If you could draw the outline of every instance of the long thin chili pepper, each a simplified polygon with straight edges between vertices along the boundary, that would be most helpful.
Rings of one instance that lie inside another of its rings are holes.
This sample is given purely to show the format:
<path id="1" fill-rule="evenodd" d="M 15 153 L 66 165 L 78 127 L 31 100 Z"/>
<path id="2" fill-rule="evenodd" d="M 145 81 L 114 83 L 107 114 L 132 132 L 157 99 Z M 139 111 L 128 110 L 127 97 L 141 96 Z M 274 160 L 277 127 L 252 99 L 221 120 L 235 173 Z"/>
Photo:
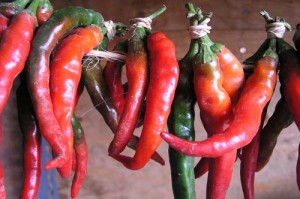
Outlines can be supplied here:
<path id="1" fill-rule="evenodd" d="M 104 70 L 103 71 L 104 78 L 106 82 L 107 87 L 107 91 L 111 99 L 111 100 L 115 107 L 118 114 L 119 115 L 121 115 L 123 111 L 125 103 L 124 90 L 122 82 L 122 70 L 125 63 L 123 61 L 115 60 L 110 61 L 110 59 L 105 66 Z M 127 40 L 117 44 L 112 51 L 116 51 L 120 53 L 127 53 Z"/>
<path id="2" fill-rule="evenodd" d="M 7 28 L 9 24 L 9 19 L 3 15 L 1 13 L 0 16 L 0 41 L 4 32 Z"/>
<path id="3" fill-rule="evenodd" d="M 71 196 L 72 198 L 76 198 L 86 175 L 87 171 L 88 150 L 87 145 L 85 138 L 83 129 L 80 123 L 74 114 L 71 120 L 72 125 L 74 134 L 74 147 L 76 158 L 76 168 L 71 188 Z"/>
<path id="4" fill-rule="evenodd" d="M 94 106 L 102 116 L 104 120 L 113 133 L 114 133 L 117 127 L 119 119 L 119 116 L 110 98 L 107 90 L 107 86 L 103 76 L 103 72 L 101 64 L 98 59 L 98 58 L 87 56 L 83 62 L 82 79 L 89 95 Z M 132 136 L 132 137 L 128 144 L 129 147 L 135 150 L 137 146 L 138 140 L 138 136 Z M 164 166 L 164 161 L 162 157 L 156 152 L 155 152 L 151 158 Z M 108 38 L 105 36 L 101 45 L 101 49 L 107 49 Z"/>
<path id="5" fill-rule="evenodd" d="M 19 12 L 23 10 L 31 1 L 32 0 L 15 0 L 15 1 L 7 3 L 0 3 L 0 13 L 9 18 L 13 17 L 15 15 Z"/>
<path id="6" fill-rule="evenodd" d="M 194 122 L 195 114 L 195 107 L 196 99 L 193 86 L 193 78 L 192 61 L 197 52 L 198 52 L 199 46 L 196 40 L 192 39 L 190 43 L 189 49 L 186 55 L 178 62 L 180 71 L 178 83 L 175 94 L 174 99 L 172 103 L 171 110 L 167 123 L 169 131 L 171 131 L 175 135 L 188 140 L 194 140 L 195 138 Z M 194 162 L 194 158 L 192 157 L 186 156 L 169 147 L 168 151 L 169 155 L 169 159 L 171 174 L 173 195 L 175 199 L 195 199 L 195 191 Z M 192 4 L 188 3 L 186 7 L 190 13 L 195 12 L 194 8 Z M 191 25 L 196 25 L 197 21 L 194 15 L 189 18 Z"/>
<path id="7" fill-rule="evenodd" d="M 66 165 L 58 170 L 62 177 L 66 178 L 71 174 L 73 143 L 73 130 L 70 122 L 75 105 L 78 85 L 80 81 L 82 70 L 82 57 L 101 43 L 103 36 L 102 32 L 98 26 L 92 25 L 84 28 L 79 28 L 77 29 L 58 43 L 50 63 L 50 91 L 54 114 L 57 121 L 64 136 L 68 143 L 69 159 Z"/>
<path id="8" fill-rule="evenodd" d="M 26 84 L 25 75 L 26 74 L 22 73 L 21 83 L 17 91 L 16 95 L 17 99 L 18 117 L 20 128 L 23 134 L 24 142 L 24 157 L 23 164 L 24 176 L 23 187 L 22 192 L 20 198 L 25 199 L 36 198 L 39 190 L 41 171 L 41 134 L 40 134 L 36 118 L 34 112 L 32 104 Z"/>
<path id="9" fill-rule="evenodd" d="M 0 63 L 0 70 L 2 71 L 0 74 L 0 113 L 2 113 L 9 96 L 15 77 L 24 69 L 25 63 L 29 53 L 31 43 L 36 25 L 35 12 L 39 2 L 39 0 L 35 0 L 31 3 L 29 8 L 19 13 L 11 20 L 10 24 L 5 31 L 1 39 L 0 46 L 0 52 L 1 56 Z"/>
<path id="10" fill-rule="evenodd" d="M 300 112 L 298 106 L 299 106 L 300 92 L 299 86 L 300 82 L 300 62 L 296 50 L 290 45 L 282 39 L 277 39 L 277 47 L 279 56 L 280 66 L 279 76 L 283 92 L 285 98 L 290 112 L 299 130 L 300 128 Z M 299 153 L 296 170 L 297 176 L 297 184 L 300 191 L 300 153 Z"/>
<path id="11" fill-rule="evenodd" d="M 121 155 L 115 155 L 114 157 L 123 164 L 127 168 L 135 170 L 143 168 L 147 163 L 155 151 L 159 146 L 162 140 L 160 136 L 160 132 L 164 131 L 166 127 L 168 118 L 170 111 L 172 102 L 174 98 L 175 90 L 178 82 L 179 74 L 179 67 L 176 59 L 174 43 L 161 32 L 155 32 L 147 37 L 147 44 L 150 56 L 150 81 L 146 96 L 146 109 L 144 121 L 144 125 L 142 130 L 140 139 L 138 143 L 136 152 L 133 158 Z"/>
<path id="12" fill-rule="evenodd" d="M 51 17 L 41 26 L 36 34 L 32 44 L 32 46 L 28 61 L 28 67 L 25 68 L 28 75 L 28 79 L 27 83 L 33 103 L 36 115 L 39 122 L 40 130 L 43 136 L 48 142 L 57 157 L 46 164 L 45 168 L 49 169 L 57 167 L 61 167 L 68 161 L 68 144 L 63 134 L 53 112 L 53 106 L 51 101 L 49 85 L 50 72 L 49 69 L 49 63 L 50 55 L 58 42 L 67 32 L 79 26 L 85 26 L 93 24 L 99 26 L 105 35 L 103 24 L 103 18 L 98 12 L 80 7 L 72 7 L 68 7 L 55 11 Z"/>
<path id="13" fill-rule="evenodd" d="M 50 1 L 51 0 L 41 0 L 36 12 L 36 14 L 37 20 L 39 25 L 41 25 L 50 18 L 50 17 L 53 13 L 54 10 L 52 5 Z"/>
<path id="14" fill-rule="evenodd" d="M 279 136 L 283 129 L 287 128 L 289 126 L 294 122 L 287 105 L 282 89 L 282 87 L 280 87 L 280 89 L 281 97 L 277 103 L 274 111 L 272 115 L 268 120 L 266 124 L 263 128 L 260 134 L 260 138 L 258 155 L 256 168 L 256 172 L 257 172 L 263 169 L 267 164 L 268 163 L 271 156 L 276 145 L 278 136 Z"/>
<path id="15" fill-rule="evenodd" d="M 238 102 L 235 108 L 233 121 L 227 130 L 225 130 L 223 134 L 217 134 L 212 136 L 205 140 L 194 142 L 183 140 L 167 132 L 162 132 L 161 135 L 164 140 L 172 147 L 182 153 L 191 156 L 218 157 L 230 151 L 246 146 L 253 138 L 256 134 L 260 125 L 262 112 L 265 106 L 271 98 L 276 84 L 276 70 L 278 62 L 277 54 L 270 50 L 268 54 L 259 60 L 253 73 L 247 80 Z"/>
<path id="16" fill-rule="evenodd" d="M 147 55 L 146 50 L 146 43 L 145 41 L 150 32 L 147 28 L 141 27 L 136 27 L 133 32 L 127 43 L 128 47 L 128 51 L 126 57 L 126 73 L 127 77 L 128 89 L 126 96 L 124 109 L 121 115 L 118 126 L 116 130 L 115 135 L 109 147 L 108 151 L 110 155 L 118 154 L 122 152 L 125 148 L 131 137 L 132 136 L 138 121 L 139 115 L 141 109 L 142 103 L 145 97 L 148 85 L 149 79 L 149 71 Z M 164 5 L 163 7 L 146 18 L 152 19 L 156 17 L 167 9 Z"/>

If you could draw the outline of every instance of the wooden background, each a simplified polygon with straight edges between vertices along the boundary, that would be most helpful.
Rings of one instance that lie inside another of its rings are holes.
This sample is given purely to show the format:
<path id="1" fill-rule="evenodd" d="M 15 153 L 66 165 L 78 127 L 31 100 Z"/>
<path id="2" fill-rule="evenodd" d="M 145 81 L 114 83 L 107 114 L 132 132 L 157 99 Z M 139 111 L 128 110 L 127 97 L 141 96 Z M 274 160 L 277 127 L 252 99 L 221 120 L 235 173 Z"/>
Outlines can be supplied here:
<path id="1" fill-rule="evenodd" d="M 167 164 L 163 167 L 151 161 L 144 169 L 137 171 L 131 171 L 126 169 L 117 162 L 107 156 L 107 148 L 112 138 L 112 134 L 106 126 L 102 118 L 93 107 L 91 101 L 85 92 L 76 111 L 81 118 L 86 133 L 89 150 L 89 161 L 87 177 L 78 198 L 91 199 L 101 198 L 116 199 L 133 199 L 138 198 L 151 199 L 155 198 L 166 199 L 172 199 L 172 194 L 170 176 L 170 170 L 168 164 L 167 146 L 164 142 L 158 150 L 166 160 Z M 272 17 L 278 16 L 283 17 L 294 28 L 300 21 L 300 0 L 216 0 L 212 1 L 206 0 L 200 1 L 189 1 L 202 8 L 203 12 L 212 11 L 213 15 L 211 22 L 212 30 L 210 36 L 213 41 L 222 43 L 232 50 L 241 61 L 253 54 L 266 37 L 266 33 L 264 29 L 265 22 L 259 13 L 262 9 L 268 11 Z M 176 51 L 178 59 L 184 55 L 188 48 L 190 40 L 187 30 L 186 10 L 184 6 L 188 1 L 180 0 L 147 0 L 143 1 L 137 0 L 112 0 L 108 1 L 86 0 L 52 0 L 53 8 L 58 9 L 72 5 L 81 6 L 99 11 L 103 16 L 105 20 L 119 21 L 128 24 L 129 19 L 136 17 L 145 17 L 164 4 L 167 6 L 167 11 L 158 18 L 153 21 L 153 31 L 164 31 L 176 44 Z M 267 167 L 256 175 L 256 198 L 260 199 L 267 198 L 280 199 L 299 198 L 299 192 L 296 185 L 295 169 L 299 139 L 298 131 L 294 124 L 285 130 L 280 137 L 270 162 Z M 15 90 L 18 84 L 16 81 L 9 101 L 4 111 L 3 120 L 3 126 L 4 130 L 2 152 L 8 198 L 18 198 L 22 184 L 20 176 L 22 176 L 22 141 L 20 132 L 18 128 L 15 104 Z M 233 178 L 227 198 L 243 198 L 239 178 L 239 160 L 235 166 Z M 66 180 L 58 177 L 60 198 L 70 198 L 70 187 L 71 179 Z M 196 181 L 197 198 L 205 198 L 206 176 Z M 269 114 L 274 110 L 274 105 L 280 96 L 277 89 L 270 105 Z M 201 138 L 203 130 L 198 117 L 196 123 L 197 139 Z M 292 38 L 294 31 L 286 32 L 285 39 L 292 44 Z M 247 49 L 242 53 L 240 49 Z"/>

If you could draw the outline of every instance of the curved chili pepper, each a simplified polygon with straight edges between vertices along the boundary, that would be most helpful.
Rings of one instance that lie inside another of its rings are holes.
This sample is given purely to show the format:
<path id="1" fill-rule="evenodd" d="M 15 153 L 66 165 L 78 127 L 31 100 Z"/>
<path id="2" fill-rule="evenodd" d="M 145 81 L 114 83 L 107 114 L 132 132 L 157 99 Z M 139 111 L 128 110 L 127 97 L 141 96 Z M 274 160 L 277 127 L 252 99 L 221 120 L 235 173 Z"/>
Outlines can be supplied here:
<path id="1" fill-rule="evenodd" d="M 18 88 L 16 94 L 17 99 L 18 119 L 21 131 L 22 131 L 24 140 L 24 157 L 23 164 L 24 176 L 23 187 L 22 192 L 20 198 L 23 199 L 36 198 L 38 193 L 40 184 L 41 168 L 41 134 L 40 134 L 36 118 L 34 112 L 31 100 L 27 89 L 26 82 L 24 75 L 26 75 L 22 72 L 21 84 Z"/>
<path id="2" fill-rule="evenodd" d="M 19 12 L 23 10 L 28 4 L 32 0 L 15 0 L 15 1 L 7 3 L 1 3 L 0 6 L 0 13 L 9 18 L 13 17 L 15 15 Z"/>
<path id="3" fill-rule="evenodd" d="M 50 65 L 50 83 L 49 81 L 51 98 L 53 108 L 53 112 L 63 134 L 68 143 L 69 159 L 66 165 L 59 169 L 58 170 L 62 177 L 66 178 L 71 174 L 73 143 L 73 131 L 71 123 L 70 123 L 72 115 L 75 106 L 78 86 L 81 76 L 82 70 L 82 57 L 89 52 L 101 42 L 103 37 L 102 32 L 98 26 L 93 25 L 83 28 L 78 28 L 68 36 L 58 43 L 54 54 L 52 57 Z"/>
<path id="4" fill-rule="evenodd" d="M 133 158 L 121 155 L 114 155 L 113 157 L 122 163 L 127 168 L 135 170 L 143 168 L 160 144 L 162 140 L 159 133 L 164 130 L 167 124 L 167 119 L 170 112 L 172 101 L 174 98 L 175 90 L 178 82 L 179 74 L 179 68 L 175 53 L 175 47 L 172 41 L 167 38 L 162 32 L 151 33 L 147 38 L 147 44 L 150 56 L 150 79 L 146 97 L 146 109 L 144 121 L 144 125 L 142 130 L 140 139 L 138 143 L 136 152 Z"/>
<path id="5" fill-rule="evenodd" d="M 178 84 L 176 88 L 174 99 L 172 103 L 171 110 L 167 123 L 168 129 L 175 135 L 188 140 L 194 140 L 195 138 L 194 122 L 195 114 L 195 108 L 196 99 L 193 86 L 193 80 L 192 61 L 199 49 L 199 45 L 194 38 L 190 43 L 189 49 L 185 56 L 178 63 L 180 72 L 179 77 Z M 195 199 L 195 180 L 193 168 L 194 168 L 194 158 L 192 157 L 186 156 L 169 147 L 168 151 L 171 174 L 173 195 L 175 199 Z M 192 4 L 189 3 L 185 5 L 189 12 L 195 11 Z M 191 25 L 196 25 L 197 21 L 193 16 L 190 20 Z"/>
<path id="6" fill-rule="evenodd" d="M 122 82 L 122 69 L 125 63 L 121 61 L 117 60 L 112 60 L 114 61 L 108 61 L 103 71 L 104 78 L 106 82 L 107 87 L 107 91 L 111 99 L 111 100 L 115 107 L 118 114 L 119 115 L 121 115 L 123 111 L 125 103 L 124 90 Z M 114 48 L 113 51 L 115 51 L 123 53 L 127 53 L 127 41 L 126 41 L 118 43 Z"/>
<path id="7" fill-rule="evenodd" d="M 50 1 L 48 0 L 41 0 L 36 12 L 36 14 L 37 20 L 39 25 L 43 24 L 44 22 L 48 20 L 53 13 L 53 7 Z"/>
<path id="8" fill-rule="evenodd" d="M 288 108 L 286 101 L 284 96 L 282 87 L 280 87 L 280 89 L 281 97 L 277 103 L 274 111 L 272 115 L 268 120 L 266 124 L 263 128 L 260 134 L 260 138 L 258 155 L 256 168 L 256 172 L 257 172 L 264 168 L 268 162 L 271 156 L 276 145 L 278 136 L 279 136 L 283 129 L 288 127 L 289 126 L 293 123 L 293 119 Z"/>
<path id="9" fill-rule="evenodd" d="M 39 29 L 35 36 L 32 46 L 28 61 L 28 67 L 25 68 L 28 75 L 28 79 L 27 83 L 33 103 L 36 115 L 39 122 L 40 130 L 43 136 L 48 142 L 57 157 L 46 164 L 45 168 L 49 169 L 57 167 L 61 167 L 68 161 L 68 144 L 63 134 L 53 112 L 53 106 L 51 101 L 49 85 L 49 78 L 50 74 L 49 67 L 49 61 L 50 55 L 59 40 L 69 31 L 79 26 L 85 26 L 93 24 L 99 26 L 103 30 L 103 19 L 101 15 L 95 11 L 79 7 L 69 7 L 56 11 Z"/>
<path id="10" fill-rule="evenodd" d="M 9 19 L 3 15 L 1 13 L 0 16 L 0 39 L 1 39 L 4 32 L 7 28 L 9 24 Z"/>
<path id="11" fill-rule="evenodd" d="M 290 45 L 282 39 L 277 39 L 277 47 L 279 56 L 280 68 L 279 74 L 283 91 L 284 96 L 286 100 L 289 110 L 299 130 L 300 128 L 300 112 L 298 106 L 299 106 L 300 92 L 299 86 L 300 82 L 300 62 L 296 50 Z M 300 155 L 297 161 L 297 184 L 300 191 Z"/>
<path id="12" fill-rule="evenodd" d="M 102 116 L 104 120 L 113 133 L 114 133 L 117 127 L 119 119 L 118 114 L 108 94 L 107 87 L 106 83 L 103 77 L 103 72 L 102 67 L 98 59 L 94 57 L 87 56 L 83 63 L 82 78 L 86 89 L 89 95 L 94 106 L 97 110 Z M 138 141 L 138 137 L 132 136 L 128 144 L 129 147 L 135 150 L 137 146 Z M 164 161 L 162 157 L 156 152 L 155 152 L 151 158 L 164 166 Z M 102 44 L 102 49 L 107 49 L 106 43 L 108 42 L 108 38 L 104 37 Z"/>
<path id="13" fill-rule="evenodd" d="M 126 56 L 126 71 L 128 87 L 128 90 L 126 94 L 125 103 L 124 109 L 121 115 L 118 126 L 116 130 L 115 135 L 109 147 L 108 151 L 110 155 L 118 154 L 122 152 L 125 148 L 131 137 L 137 124 L 139 117 L 140 110 L 145 97 L 148 85 L 149 77 L 149 71 L 145 40 L 150 32 L 147 28 L 140 27 L 136 27 L 132 34 L 127 43 L 128 47 L 128 52 Z M 160 9 L 149 16 L 147 18 L 153 19 L 166 10 L 165 6 Z"/>
<path id="14" fill-rule="evenodd" d="M 71 120 L 72 125 L 74 134 L 74 146 L 76 158 L 76 168 L 74 177 L 72 182 L 71 191 L 71 196 L 72 198 L 76 198 L 86 175 L 87 171 L 88 150 L 87 145 L 85 138 L 83 129 L 80 123 L 76 117 L 74 114 Z"/>
<path id="15" fill-rule="evenodd" d="M 3 110 L 7 101 L 15 78 L 23 69 L 30 50 L 30 47 L 36 25 L 35 12 L 37 6 L 40 0 L 36 0 L 31 3 L 29 8 L 19 13 L 12 19 L 10 24 L 5 31 L 2 37 L 0 45 L 0 52 L 1 56 L 0 63 L 0 71 L 1 69 L 0 78 L 0 114 Z"/>
<path id="16" fill-rule="evenodd" d="M 265 106 L 271 98 L 276 84 L 276 69 L 278 62 L 277 55 L 271 50 L 269 54 L 261 58 L 257 63 L 253 74 L 247 79 L 239 100 L 235 107 L 233 120 L 230 126 L 221 134 L 214 135 L 205 140 L 194 142 L 183 140 L 167 132 L 162 132 L 161 135 L 164 140 L 172 147 L 182 153 L 188 155 L 193 156 L 216 157 L 220 156 L 230 151 L 246 146 L 253 138 L 257 132 L 260 124 L 262 112 Z"/>

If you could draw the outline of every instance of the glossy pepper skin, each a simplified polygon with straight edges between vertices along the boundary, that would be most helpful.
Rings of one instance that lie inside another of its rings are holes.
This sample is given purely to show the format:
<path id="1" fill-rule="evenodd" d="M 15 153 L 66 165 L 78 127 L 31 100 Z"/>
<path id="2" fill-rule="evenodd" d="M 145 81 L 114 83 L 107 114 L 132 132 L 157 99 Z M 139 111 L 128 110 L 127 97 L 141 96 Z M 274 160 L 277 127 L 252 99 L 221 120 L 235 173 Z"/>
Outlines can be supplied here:
<path id="1" fill-rule="evenodd" d="M 256 172 L 260 171 L 261 170 L 266 166 L 269 161 L 277 142 L 278 137 L 282 131 L 293 123 L 293 119 L 288 108 L 283 92 L 282 87 L 280 87 L 280 90 L 281 96 L 279 100 L 276 105 L 275 109 L 273 113 L 261 131 L 260 136 L 259 148 L 256 168 Z"/>
<path id="2" fill-rule="evenodd" d="M 31 1 L 32 0 L 15 0 L 15 1 L 7 3 L 0 3 L 0 13 L 9 18 L 13 17 L 15 15 L 19 12 L 23 10 Z"/>
<path id="3" fill-rule="evenodd" d="M 24 157 L 23 164 L 24 176 L 23 187 L 20 198 L 23 199 L 32 199 L 37 197 L 38 192 L 40 184 L 41 168 L 41 134 L 40 134 L 36 118 L 34 112 L 32 104 L 26 84 L 25 75 L 26 74 L 22 73 L 21 78 L 21 84 L 18 88 L 16 94 L 17 99 L 18 119 L 20 128 L 23 135 L 24 141 Z"/>
<path id="4" fill-rule="evenodd" d="M 179 65 L 180 73 L 178 83 L 175 94 L 174 99 L 172 103 L 171 110 L 167 123 L 169 131 L 175 135 L 184 139 L 190 140 L 194 140 L 195 136 L 194 124 L 195 114 L 195 109 L 196 98 L 194 92 L 193 83 L 192 60 L 198 50 L 198 45 L 195 40 L 192 40 L 190 46 L 189 50 L 183 59 L 179 60 Z M 173 194 L 174 198 L 179 199 L 191 199 L 195 198 L 195 180 L 193 168 L 194 168 L 194 158 L 192 157 L 186 156 L 169 147 L 168 151 L 169 153 L 169 160 L 171 172 Z"/>
<path id="5" fill-rule="evenodd" d="M 146 96 L 146 109 L 144 121 L 144 124 L 134 157 L 133 158 L 121 155 L 115 155 L 114 158 L 121 162 L 126 168 L 134 170 L 140 169 L 144 167 L 160 144 L 162 140 L 160 136 L 160 132 L 165 130 L 167 123 L 167 119 L 169 115 L 179 76 L 179 68 L 177 60 L 176 60 L 174 43 L 170 40 L 161 32 L 156 32 L 151 34 L 147 38 L 147 44 L 150 57 L 150 77 L 149 84 Z"/>
<path id="6" fill-rule="evenodd" d="M 66 37 L 58 43 L 55 51 L 52 57 L 50 65 L 50 91 L 54 114 L 57 121 L 63 134 L 67 140 L 69 157 L 68 163 L 63 167 L 58 170 L 62 177 L 67 178 L 71 174 L 73 143 L 73 131 L 71 123 L 72 114 L 73 114 L 75 106 L 77 94 L 77 89 L 81 78 L 82 68 L 82 57 L 89 52 L 99 44 L 102 40 L 103 36 L 100 28 L 94 25 L 83 28 L 79 28 L 71 32 L 70 35 Z"/>
<path id="7" fill-rule="evenodd" d="M 52 5 L 50 1 L 48 0 L 40 0 L 40 3 L 37 9 L 36 13 L 36 17 L 39 25 L 41 25 L 50 18 L 50 17 L 53 13 L 54 10 Z"/>
<path id="8" fill-rule="evenodd" d="M 107 86 L 102 74 L 103 72 L 102 67 L 98 60 L 91 57 L 86 59 L 83 63 L 82 78 L 83 82 L 88 93 L 94 106 L 102 116 L 104 120 L 113 133 L 114 133 L 117 127 L 119 120 L 119 116 L 116 109 L 111 101 L 107 90 Z M 135 150 L 137 146 L 138 141 L 138 137 L 132 136 L 127 146 Z M 164 164 L 164 160 L 159 154 L 155 152 L 151 158 L 161 164 Z M 108 38 L 105 36 L 101 45 L 103 50 L 107 48 Z"/>
<path id="9" fill-rule="evenodd" d="M 0 16 L 0 39 L 1 39 L 4 32 L 6 30 L 9 23 L 9 19 L 3 15 L 1 13 Z"/>
<path id="10" fill-rule="evenodd" d="M 20 12 L 12 18 L 10 23 L 5 31 L 2 36 L 0 44 L 0 52 L 1 56 L 0 63 L 0 70 L 2 71 L 0 74 L 0 113 L 2 113 L 4 107 L 7 101 L 14 81 L 17 75 L 24 69 L 25 63 L 29 53 L 34 32 L 36 25 L 35 12 L 37 5 L 39 2 L 35 0 L 31 4 L 30 8 Z"/>
<path id="11" fill-rule="evenodd" d="M 117 60 L 113 60 L 111 61 L 107 61 L 107 63 L 105 66 L 103 73 L 104 77 L 107 87 L 108 93 L 111 99 L 111 100 L 115 107 L 118 114 L 119 115 L 123 114 L 123 110 L 125 105 L 125 91 L 122 82 L 122 70 L 125 63 L 122 61 Z M 119 43 L 114 47 L 113 51 L 116 51 L 122 53 L 127 53 L 127 41 L 124 41 Z"/>
<path id="12" fill-rule="evenodd" d="M 85 176 L 87 172 L 88 151 L 88 149 L 84 133 L 84 131 L 79 121 L 73 113 L 73 116 L 71 120 L 72 128 L 73 126 L 74 140 L 74 147 L 76 159 L 76 167 L 74 177 L 72 182 L 71 191 L 71 196 L 72 198 L 76 198 L 84 180 Z"/>
<path id="13" fill-rule="evenodd" d="M 101 15 L 95 11 L 79 7 L 67 7 L 56 11 L 55 11 L 51 17 L 40 27 L 35 36 L 29 56 L 28 63 L 28 67 L 26 67 L 26 72 L 28 76 L 27 84 L 30 91 L 30 95 L 33 103 L 40 130 L 43 136 L 48 142 L 57 157 L 46 164 L 45 168 L 48 169 L 61 167 L 68 161 L 68 145 L 53 112 L 53 106 L 51 101 L 49 84 L 50 74 L 49 63 L 50 55 L 58 42 L 67 32 L 79 26 L 85 26 L 93 24 L 103 28 L 103 19 Z"/>
<path id="14" fill-rule="evenodd" d="M 6 196 L 5 186 L 4 171 L 2 163 L 2 159 L 0 159 L 0 198 L 5 198 Z M 0 143 L 2 143 L 2 136 L 3 132 L 2 127 L 2 115 L 0 118 Z"/>
<path id="15" fill-rule="evenodd" d="M 290 112 L 299 130 L 300 128 L 300 112 L 298 106 L 299 106 L 300 92 L 299 86 L 300 82 L 300 63 L 299 58 L 295 49 L 282 39 L 277 39 L 277 46 L 279 57 L 280 66 L 280 70 L 279 74 L 283 91 L 284 96 L 288 106 Z M 297 184 L 300 191 L 300 157 L 298 157 L 296 170 L 297 174 Z"/>
<path id="16" fill-rule="evenodd" d="M 242 147 L 248 144 L 253 138 L 257 132 L 260 124 L 262 112 L 264 108 L 271 98 L 276 84 L 276 69 L 278 62 L 277 55 L 265 56 L 257 62 L 254 72 L 247 80 L 238 102 L 235 107 L 233 120 L 230 126 L 225 130 L 223 134 L 217 134 L 212 136 L 205 140 L 201 141 L 191 142 L 180 139 L 167 132 L 162 132 L 161 135 L 163 138 L 170 146 L 184 154 L 192 156 L 217 157 L 222 155 L 228 152 Z"/>
<path id="17" fill-rule="evenodd" d="M 118 126 L 115 132 L 115 135 L 109 147 L 108 152 L 112 155 L 121 153 L 125 148 L 130 139 L 133 134 L 139 118 L 139 114 L 141 110 L 142 103 L 145 97 L 148 85 L 149 79 L 149 72 L 148 61 L 146 51 L 146 45 L 145 41 L 146 35 L 146 30 L 143 28 L 136 28 L 133 34 L 130 38 L 127 43 L 128 47 L 128 52 L 126 56 L 126 74 L 127 78 L 128 88 L 126 95 L 124 108 L 119 121 Z"/>

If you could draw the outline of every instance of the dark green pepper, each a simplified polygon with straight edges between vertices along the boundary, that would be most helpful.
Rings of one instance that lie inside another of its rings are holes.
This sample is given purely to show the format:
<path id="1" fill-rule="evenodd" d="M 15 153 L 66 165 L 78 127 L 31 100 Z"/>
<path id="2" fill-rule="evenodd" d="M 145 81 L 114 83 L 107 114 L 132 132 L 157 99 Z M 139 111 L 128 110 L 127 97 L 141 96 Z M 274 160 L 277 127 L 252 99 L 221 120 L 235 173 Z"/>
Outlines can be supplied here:
<path id="1" fill-rule="evenodd" d="M 180 72 L 179 81 L 176 90 L 175 96 L 172 105 L 170 114 L 168 120 L 168 128 L 170 132 L 179 137 L 188 140 L 194 140 L 195 136 L 194 123 L 195 113 L 194 106 L 195 108 L 196 98 L 194 93 L 193 82 L 193 72 L 192 61 L 197 52 L 199 47 L 196 40 L 192 40 L 190 44 L 190 48 L 184 58 L 179 61 Z M 173 193 L 175 199 L 190 199 L 195 198 L 195 188 L 194 165 L 194 157 L 186 156 L 169 147 L 169 159 L 171 172 Z M 191 22 L 192 25 L 196 25 L 197 21 L 192 19 Z"/>

